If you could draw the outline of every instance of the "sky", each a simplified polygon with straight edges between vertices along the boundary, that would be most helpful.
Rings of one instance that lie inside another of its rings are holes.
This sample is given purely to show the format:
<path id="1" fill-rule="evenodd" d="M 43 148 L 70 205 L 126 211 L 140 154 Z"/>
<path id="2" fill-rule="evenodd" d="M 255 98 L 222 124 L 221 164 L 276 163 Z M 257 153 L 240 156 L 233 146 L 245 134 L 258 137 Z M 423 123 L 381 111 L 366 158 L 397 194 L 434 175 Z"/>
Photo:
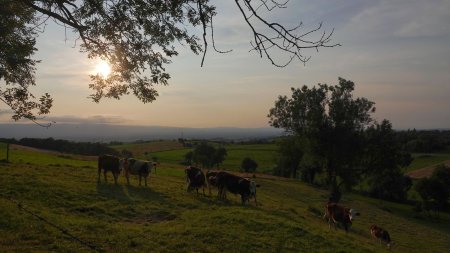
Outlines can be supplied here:
<path id="1" fill-rule="evenodd" d="M 201 58 L 179 44 L 180 53 L 167 68 L 172 77 L 168 86 L 158 86 L 159 97 L 152 103 L 144 104 L 131 95 L 118 100 L 106 98 L 97 104 L 86 98 L 93 92 L 87 87 L 90 81 L 88 75 L 93 72 L 98 61 L 88 59 L 86 55 L 80 52 L 74 35 L 60 27 L 50 24 L 37 40 L 38 53 L 34 57 L 42 61 L 37 67 L 36 80 L 37 86 L 31 90 L 37 95 L 47 92 L 54 97 L 53 109 L 46 119 L 62 123 L 102 123 L 126 125 L 189 127 L 199 128 L 210 127 L 231 127 L 250 128 L 269 127 L 267 115 L 279 95 L 291 95 L 290 87 L 312 86 L 322 83 L 336 85 L 340 76 L 356 83 L 354 95 L 374 101 L 377 109 L 374 118 L 379 121 L 386 119 L 392 122 L 394 129 L 423 129 L 450 128 L 450 0 L 358 0 L 311 1 L 291 0 L 287 9 L 272 11 L 267 18 L 291 26 L 303 22 L 305 29 L 313 28 L 322 21 L 325 31 L 335 30 L 331 41 L 343 46 L 303 52 L 312 58 L 307 63 L 295 62 L 284 68 L 275 67 L 250 49 L 251 32 L 233 1 L 214 0 L 218 14 L 214 21 L 216 45 L 221 50 L 234 50 L 227 54 L 219 54 L 210 49 L 207 53 L 205 65 L 201 67 Z M 5 106 L 0 104 L 0 123 L 12 123 Z"/>

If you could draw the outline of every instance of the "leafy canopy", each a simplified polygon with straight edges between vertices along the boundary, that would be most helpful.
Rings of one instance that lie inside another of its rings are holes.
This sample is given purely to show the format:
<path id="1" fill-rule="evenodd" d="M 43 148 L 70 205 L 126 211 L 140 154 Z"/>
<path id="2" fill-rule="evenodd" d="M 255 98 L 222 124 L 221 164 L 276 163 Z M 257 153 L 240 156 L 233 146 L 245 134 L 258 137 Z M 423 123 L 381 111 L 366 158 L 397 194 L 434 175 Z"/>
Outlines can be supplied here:
<path id="1" fill-rule="evenodd" d="M 225 53 L 215 48 L 213 18 L 217 14 L 216 9 L 211 0 L 0 0 L 0 91 L 0 99 L 14 112 L 13 119 L 17 120 L 23 118 L 35 120 L 37 115 L 49 113 L 53 100 L 47 93 L 38 100 L 29 92 L 29 87 L 35 84 L 35 72 L 38 61 L 31 58 L 37 50 L 35 45 L 38 32 L 43 32 L 46 23 L 53 21 L 71 30 L 79 36 L 76 42 L 82 51 L 90 58 L 99 58 L 105 60 L 111 65 L 112 71 L 106 78 L 100 75 L 92 75 L 89 87 L 94 91 L 90 98 L 97 103 L 104 97 L 118 99 L 123 95 L 132 93 L 144 103 L 153 102 L 158 95 L 156 85 L 167 85 L 170 77 L 165 68 L 178 53 L 175 46 L 178 43 L 186 46 L 197 55 L 203 52 L 202 65 L 208 48 L 208 42 L 212 42 L 213 48 L 218 52 Z M 295 59 L 305 62 L 310 58 L 303 55 L 303 50 L 337 46 L 330 43 L 333 32 L 324 32 L 321 24 L 309 30 L 303 30 L 302 24 L 292 27 L 288 27 L 265 18 L 271 11 L 287 7 L 288 1 L 280 2 L 273 0 L 234 0 L 252 35 L 251 49 L 279 68 L 285 66 Z M 280 61 L 273 57 L 281 52 L 285 53 L 288 60 Z"/>
<path id="2" fill-rule="evenodd" d="M 290 134 L 302 139 L 301 143 L 305 146 L 304 151 L 308 153 L 308 157 L 312 157 L 315 162 L 320 161 L 327 174 L 328 182 L 334 189 L 338 189 L 338 178 L 340 183 L 349 186 L 354 185 L 358 178 L 355 172 L 359 170 L 360 160 L 363 151 L 364 137 L 364 130 L 374 123 L 371 115 L 375 110 L 374 103 L 365 98 L 353 98 L 354 85 L 352 81 L 339 78 L 339 85 L 331 86 L 324 84 L 320 84 L 311 88 L 304 86 L 299 89 L 292 88 L 292 94 L 290 98 L 280 95 L 268 115 L 270 125 L 284 129 Z M 303 153 L 297 154 L 300 158 Z"/>

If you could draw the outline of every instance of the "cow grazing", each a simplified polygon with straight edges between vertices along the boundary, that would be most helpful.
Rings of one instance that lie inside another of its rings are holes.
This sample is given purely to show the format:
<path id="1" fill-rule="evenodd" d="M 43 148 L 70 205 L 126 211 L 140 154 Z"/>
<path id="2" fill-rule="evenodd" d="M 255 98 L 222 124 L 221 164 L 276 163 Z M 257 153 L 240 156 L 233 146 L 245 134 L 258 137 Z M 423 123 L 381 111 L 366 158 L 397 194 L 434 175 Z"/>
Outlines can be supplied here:
<path id="1" fill-rule="evenodd" d="M 118 177 L 124 166 L 124 160 L 119 158 L 119 157 L 112 155 L 102 155 L 98 157 L 98 182 L 100 182 L 100 175 L 102 170 L 103 170 L 105 183 L 106 181 L 107 183 L 107 172 L 110 171 L 113 175 L 115 183 L 116 185 Z"/>
<path id="2" fill-rule="evenodd" d="M 372 236 L 372 237 L 380 242 L 382 241 L 386 243 L 388 248 L 390 249 L 391 245 L 391 239 L 389 233 L 384 229 L 374 224 L 370 226 L 370 232 Z"/>
<path id="3" fill-rule="evenodd" d="M 249 202 L 250 198 L 253 197 L 257 206 L 256 192 L 256 188 L 261 186 L 252 181 L 248 179 L 225 172 L 219 172 L 216 176 L 216 183 L 219 189 L 218 196 L 219 199 L 226 199 L 226 190 L 234 194 L 239 194 L 241 197 L 242 204 L 245 204 L 245 202 Z"/>
<path id="4" fill-rule="evenodd" d="M 205 176 L 202 170 L 196 167 L 190 166 L 188 166 L 185 170 L 187 186 L 187 190 L 189 193 L 192 189 L 196 189 L 197 194 L 198 196 L 198 190 L 201 186 L 203 190 L 203 195 L 205 195 L 205 191 L 206 183 Z"/>
<path id="5" fill-rule="evenodd" d="M 129 183 L 129 175 L 138 175 L 139 179 L 139 186 L 141 186 L 141 180 L 143 176 L 145 182 L 145 186 L 147 186 L 147 179 L 151 171 L 152 167 L 152 162 L 141 160 L 136 159 L 132 158 L 127 158 L 125 164 L 125 174 L 127 181 L 128 185 Z"/>
<path id="6" fill-rule="evenodd" d="M 326 208 L 324 216 L 328 221 L 330 230 L 331 228 L 331 223 L 332 221 L 336 230 L 336 226 L 338 222 L 343 224 L 344 228 L 347 233 L 349 228 L 352 224 L 353 219 L 354 220 L 355 216 L 359 216 L 360 215 L 356 210 L 348 208 L 342 206 L 332 202 L 328 202 L 326 205 Z"/>

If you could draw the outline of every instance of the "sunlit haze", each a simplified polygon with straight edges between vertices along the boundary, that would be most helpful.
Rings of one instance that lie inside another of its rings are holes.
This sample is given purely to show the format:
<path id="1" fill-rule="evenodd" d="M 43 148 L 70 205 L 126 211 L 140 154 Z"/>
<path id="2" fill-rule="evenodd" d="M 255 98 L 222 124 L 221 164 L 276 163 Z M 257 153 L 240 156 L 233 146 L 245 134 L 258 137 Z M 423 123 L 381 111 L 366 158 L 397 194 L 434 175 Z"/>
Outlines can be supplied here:
<path id="1" fill-rule="evenodd" d="M 306 65 L 297 61 L 284 68 L 277 68 L 254 52 L 250 52 L 251 31 L 246 25 L 233 1 L 215 1 L 218 14 L 214 22 L 216 46 L 219 50 L 234 50 L 230 53 L 220 54 L 208 49 L 204 67 L 200 67 L 201 57 L 190 52 L 189 48 L 177 44 L 180 55 L 172 58 L 173 63 L 166 67 L 171 76 L 168 86 L 156 86 L 159 96 L 155 102 L 144 104 L 131 94 L 118 100 L 105 98 L 97 104 L 88 98 L 93 91 L 89 89 L 89 75 L 94 70 L 107 77 L 109 67 L 107 63 L 99 64 L 98 59 L 88 59 L 87 55 L 80 52 L 76 35 L 66 34 L 63 27 L 51 24 L 38 37 L 36 58 L 43 61 L 37 65 L 36 85 L 32 90 L 37 97 L 46 92 L 53 96 L 54 102 L 51 112 L 45 119 L 61 123 L 103 123 L 125 125 L 191 127 L 237 127 L 246 128 L 269 127 L 267 115 L 279 95 L 290 95 L 290 87 L 312 86 L 321 83 L 336 85 L 339 77 L 354 81 L 356 85 L 355 96 L 364 97 L 375 102 L 377 110 L 374 116 L 379 121 L 385 118 L 391 121 L 395 129 L 410 129 L 450 128 L 450 25 L 450 0 L 421 1 L 417 0 L 361 0 L 314 1 L 294 0 L 289 2 L 289 8 L 271 13 L 270 17 L 275 21 L 293 26 L 302 21 L 306 30 L 322 22 L 327 32 L 334 28 L 333 42 L 343 44 L 339 47 L 303 52 L 312 58 Z M 12 123 L 7 106 L 0 104 L 0 122 Z"/>
<path id="2" fill-rule="evenodd" d="M 101 60 L 97 63 L 95 73 L 98 74 L 104 78 L 108 77 L 108 76 L 111 72 L 111 68 L 109 64 L 105 61 L 103 60 Z"/>

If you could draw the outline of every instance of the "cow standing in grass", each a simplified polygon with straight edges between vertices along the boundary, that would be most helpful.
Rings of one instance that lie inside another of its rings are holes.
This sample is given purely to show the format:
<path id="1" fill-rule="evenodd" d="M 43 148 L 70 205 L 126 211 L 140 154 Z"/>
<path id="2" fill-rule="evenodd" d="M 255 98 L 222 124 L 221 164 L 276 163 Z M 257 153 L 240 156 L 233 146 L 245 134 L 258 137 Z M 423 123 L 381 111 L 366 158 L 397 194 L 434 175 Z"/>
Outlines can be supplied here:
<path id="1" fill-rule="evenodd" d="M 389 233 L 384 229 L 378 226 L 373 224 L 370 228 L 370 232 L 373 238 L 381 242 L 381 241 L 385 241 L 383 242 L 387 243 L 387 246 L 390 250 L 391 244 L 391 239 Z"/>
<path id="2" fill-rule="evenodd" d="M 146 187 L 147 185 L 147 179 L 151 171 L 152 167 L 152 162 L 143 160 L 140 160 L 132 158 L 127 158 L 125 164 L 125 175 L 127 180 L 127 184 L 131 184 L 129 182 L 129 175 L 137 175 L 139 178 L 139 186 L 141 186 L 141 179 L 144 178 L 145 184 Z"/>
<path id="3" fill-rule="evenodd" d="M 124 166 L 124 160 L 119 158 L 119 157 L 112 155 L 102 155 L 98 157 L 98 182 L 100 182 L 100 175 L 102 170 L 103 170 L 105 183 L 106 181 L 107 183 L 107 172 L 110 171 L 113 175 L 115 183 L 116 185 L 117 183 L 118 177 Z"/>
<path id="4" fill-rule="evenodd" d="M 252 180 L 238 176 L 225 172 L 218 172 L 215 178 L 219 190 L 218 195 L 218 199 L 226 199 L 226 192 L 228 191 L 234 194 L 239 194 L 241 197 L 242 204 L 245 204 L 245 202 L 249 202 L 250 198 L 254 198 L 256 206 L 257 205 L 256 192 L 256 188 L 261 186 L 258 185 Z"/>
<path id="5" fill-rule="evenodd" d="M 201 169 L 192 166 L 188 166 L 185 170 L 187 186 L 187 190 L 189 193 L 192 189 L 196 189 L 198 196 L 198 190 L 201 186 L 203 189 L 203 195 L 205 195 L 205 191 L 206 183 L 205 176 Z"/>
<path id="6" fill-rule="evenodd" d="M 344 207 L 335 203 L 329 201 L 326 205 L 326 208 L 324 216 L 328 221 L 330 230 L 331 228 L 331 223 L 333 223 L 336 230 L 337 229 L 336 227 L 337 223 L 342 223 L 346 232 L 348 232 L 349 227 L 352 225 L 352 220 L 353 222 L 354 217 L 360 215 L 356 210 Z"/>

